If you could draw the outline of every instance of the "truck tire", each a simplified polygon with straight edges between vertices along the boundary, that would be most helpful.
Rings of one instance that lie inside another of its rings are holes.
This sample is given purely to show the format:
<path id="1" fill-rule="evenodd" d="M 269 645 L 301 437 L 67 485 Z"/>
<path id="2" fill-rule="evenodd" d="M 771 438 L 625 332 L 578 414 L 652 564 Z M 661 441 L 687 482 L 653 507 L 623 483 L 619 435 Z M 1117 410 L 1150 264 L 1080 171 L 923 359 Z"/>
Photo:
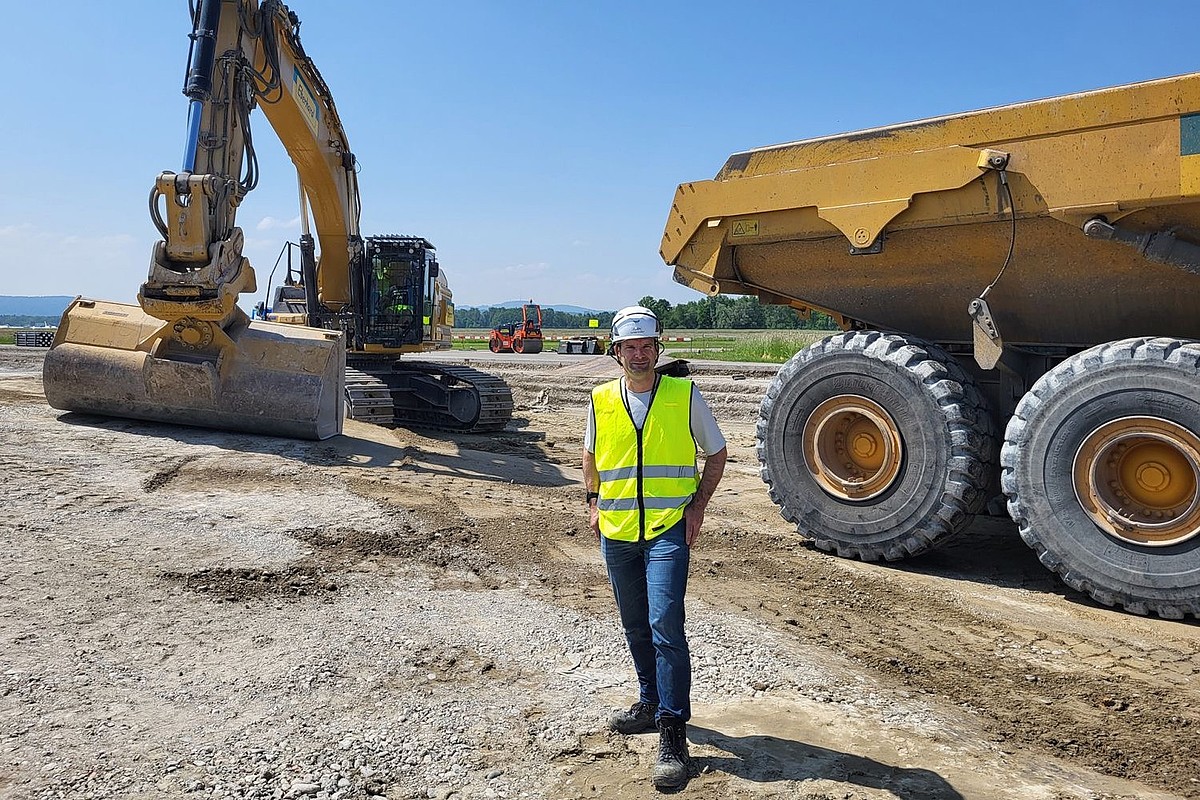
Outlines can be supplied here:
<path id="1" fill-rule="evenodd" d="M 762 402 L 757 430 L 757 451 L 763 479 L 783 517 L 796 525 L 798 532 L 821 549 L 864 560 L 898 560 L 933 549 L 963 530 L 986 503 L 996 460 L 996 425 L 977 384 L 948 353 L 927 342 L 899 335 L 860 331 L 835 334 L 800 351 L 779 370 Z"/>
<path id="2" fill-rule="evenodd" d="M 1169 619 L 1200 615 L 1200 429 L 1200 342 L 1163 338 L 1133 338 L 1097 346 L 1073 356 L 1043 375 L 1021 399 L 1007 427 L 1001 454 L 1001 484 L 1023 540 L 1036 551 L 1041 562 L 1071 587 L 1108 606 L 1118 605 L 1135 614 L 1155 613 Z"/>

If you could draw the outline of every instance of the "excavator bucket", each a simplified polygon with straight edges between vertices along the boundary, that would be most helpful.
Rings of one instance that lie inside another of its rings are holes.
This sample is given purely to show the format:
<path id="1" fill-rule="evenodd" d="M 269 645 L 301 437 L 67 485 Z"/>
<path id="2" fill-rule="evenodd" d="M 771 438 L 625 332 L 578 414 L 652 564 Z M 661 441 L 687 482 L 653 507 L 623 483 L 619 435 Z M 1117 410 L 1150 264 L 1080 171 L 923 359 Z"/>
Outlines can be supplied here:
<path id="1" fill-rule="evenodd" d="M 78 298 L 65 311 L 53 344 L 45 359 L 42 378 L 49 406 L 63 410 L 243 432 L 309 439 L 324 439 L 341 433 L 344 403 L 345 347 L 341 333 L 253 320 L 229 335 L 230 342 L 216 358 L 167 352 L 157 334 L 164 322 L 148 315 L 139 306 Z"/>

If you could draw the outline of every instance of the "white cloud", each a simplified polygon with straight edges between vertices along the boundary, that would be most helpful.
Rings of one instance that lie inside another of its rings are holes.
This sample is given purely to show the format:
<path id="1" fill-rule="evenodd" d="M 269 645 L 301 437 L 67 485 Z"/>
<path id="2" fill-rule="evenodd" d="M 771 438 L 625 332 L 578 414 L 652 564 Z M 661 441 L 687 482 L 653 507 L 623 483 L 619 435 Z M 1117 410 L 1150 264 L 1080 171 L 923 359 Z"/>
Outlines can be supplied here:
<path id="1" fill-rule="evenodd" d="M 526 279 L 532 279 L 546 274 L 551 270 L 550 265 L 545 262 L 540 262 L 531 264 L 515 264 L 502 267 L 501 269 L 492 271 L 491 274 L 499 274 L 507 278 Z"/>
<path id="2" fill-rule="evenodd" d="M 30 223 L 20 223 L 22 224 L 12 225 L 0 226 L 0 239 L 18 237 L 32 232 L 34 226 Z"/>
<path id="3" fill-rule="evenodd" d="M 269 215 L 262 218 L 255 227 L 257 231 L 282 230 L 291 230 L 299 228 L 300 220 L 299 214 L 287 220 L 282 220 Z"/>

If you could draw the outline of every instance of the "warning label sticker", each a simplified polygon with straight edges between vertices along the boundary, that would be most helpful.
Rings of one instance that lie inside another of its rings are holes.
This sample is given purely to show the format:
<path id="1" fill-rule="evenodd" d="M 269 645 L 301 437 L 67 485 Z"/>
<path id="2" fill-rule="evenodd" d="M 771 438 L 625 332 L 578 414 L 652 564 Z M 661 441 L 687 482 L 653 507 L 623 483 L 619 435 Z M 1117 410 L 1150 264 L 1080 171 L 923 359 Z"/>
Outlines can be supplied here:
<path id="1" fill-rule="evenodd" d="M 758 236 L 759 234 L 759 222 L 755 219 L 750 219 L 746 220 L 738 220 L 733 222 L 732 227 L 731 236 L 736 238 Z"/>

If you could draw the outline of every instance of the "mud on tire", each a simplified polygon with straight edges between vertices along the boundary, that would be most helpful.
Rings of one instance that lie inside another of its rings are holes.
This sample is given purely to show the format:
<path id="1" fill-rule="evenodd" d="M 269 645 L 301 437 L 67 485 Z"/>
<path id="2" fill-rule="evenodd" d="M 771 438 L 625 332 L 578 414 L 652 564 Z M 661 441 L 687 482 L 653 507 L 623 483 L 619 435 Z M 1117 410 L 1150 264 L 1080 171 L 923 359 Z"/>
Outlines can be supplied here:
<path id="1" fill-rule="evenodd" d="M 866 560 L 896 560 L 926 552 L 962 531 L 986 503 L 996 462 L 996 424 L 976 383 L 950 355 L 934 345 L 912 337 L 876 332 L 837 333 L 799 352 L 779 370 L 762 402 L 757 430 L 757 453 L 764 482 L 783 516 L 820 549 Z M 894 476 L 884 490 L 866 499 L 838 497 L 819 483 L 803 445 L 806 426 L 820 406 L 841 397 L 866 398 L 889 415 L 900 448 Z"/>
<path id="2" fill-rule="evenodd" d="M 1156 613 L 1166 619 L 1200 615 L 1200 535 L 1151 547 L 1103 531 L 1080 503 L 1073 468 L 1087 438 L 1105 426 L 1140 417 L 1162 419 L 1194 435 L 1200 432 L 1200 342 L 1163 338 L 1135 338 L 1104 344 L 1079 353 L 1044 374 L 1022 398 L 1008 424 L 1001 454 L 1001 485 L 1008 498 L 1008 509 L 1026 543 L 1036 551 L 1041 562 L 1060 576 L 1066 584 L 1108 606 L 1119 605 L 1136 614 Z"/>

